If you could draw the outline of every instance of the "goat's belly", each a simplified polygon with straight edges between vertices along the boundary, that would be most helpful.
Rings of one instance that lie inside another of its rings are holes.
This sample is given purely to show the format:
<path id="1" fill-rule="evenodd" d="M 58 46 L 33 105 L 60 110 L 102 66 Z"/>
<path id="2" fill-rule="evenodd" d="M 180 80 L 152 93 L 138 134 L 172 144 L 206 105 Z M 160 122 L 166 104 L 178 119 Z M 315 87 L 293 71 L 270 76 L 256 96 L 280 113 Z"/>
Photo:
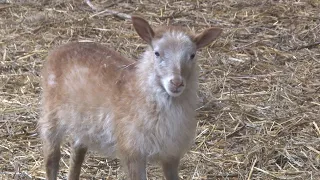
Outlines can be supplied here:
<path id="1" fill-rule="evenodd" d="M 68 126 L 69 130 L 68 134 L 74 139 L 75 143 L 79 145 L 86 146 L 88 150 L 98 152 L 98 153 L 108 157 L 114 157 L 116 150 L 116 140 L 114 131 L 113 116 L 104 109 L 97 110 L 85 112 L 78 116 L 73 116 L 75 121 L 69 122 Z M 79 112 L 74 114 L 80 114 Z"/>
<path id="2" fill-rule="evenodd" d="M 76 143 L 83 145 L 87 147 L 89 151 L 97 152 L 102 155 L 108 157 L 115 157 L 116 155 L 116 141 L 114 137 L 108 133 L 96 134 L 95 135 L 89 134 L 83 133 L 85 134 L 78 134 L 78 135 L 75 142 Z"/>
<path id="3" fill-rule="evenodd" d="M 90 151 L 98 152 L 100 154 L 107 157 L 114 158 L 116 157 L 116 142 L 111 140 L 111 141 L 100 139 L 96 139 L 98 140 L 94 140 L 88 141 L 87 140 L 86 145 Z"/>

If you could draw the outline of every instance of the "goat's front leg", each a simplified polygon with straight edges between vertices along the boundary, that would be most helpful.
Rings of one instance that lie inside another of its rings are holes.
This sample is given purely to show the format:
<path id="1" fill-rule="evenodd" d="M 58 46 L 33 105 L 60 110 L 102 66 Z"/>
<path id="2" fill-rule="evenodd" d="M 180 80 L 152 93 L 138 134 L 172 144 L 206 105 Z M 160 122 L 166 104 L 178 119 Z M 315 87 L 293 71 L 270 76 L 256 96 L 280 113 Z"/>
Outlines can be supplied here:
<path id="1" fill-rule="evenodd" d="M 126 157 L 123 159 L 122 160 L 127 171 L 127 176 L 129 180 L 147 180 L 146 171 L 146 158 L 144 157 L 138 156 L 135 156 L 131 157 Z"/>
<path id="2" fill-rule="evenodd" d="M 85 155 L 87 151 L 87 147 L 80 144 L 74 144 L 72 148 L 72 150 L 70 158 L 70 164 L 68 176 L 68 180 L 78 180 L 80 177 L 81 167 L 83 162 L 85 158 Z"/>
<path id="3" fill-rule="evenodd" d="M 163 160 L 162 162 L 162 166 L 165 178 L 167 179 L 165 180 L 179 180 L 178 170 L 180 161 L 180 158 L 173 158 L 171 159 Z"/>

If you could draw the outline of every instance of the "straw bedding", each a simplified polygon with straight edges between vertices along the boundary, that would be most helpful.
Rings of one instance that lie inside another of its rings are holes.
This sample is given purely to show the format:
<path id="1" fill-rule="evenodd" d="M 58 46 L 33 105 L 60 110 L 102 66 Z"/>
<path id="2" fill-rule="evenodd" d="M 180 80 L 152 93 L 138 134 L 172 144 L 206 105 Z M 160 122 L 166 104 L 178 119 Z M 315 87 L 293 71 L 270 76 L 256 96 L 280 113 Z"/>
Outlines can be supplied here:
<path id="1" fill-rule="evenodd" d="M 210 26 L 221 26 L 224 30 L 222 36 L 213 44 L 199 52 L 198 57 L 201 68 L 198 116 L 198 128 L 195 143 L 190 152 L 183 158 L 180 168 L 180 176 L 184 179 L 320 179 L 320 45 L 320 0 L 279 0 L 188 0 L 184 1 L 170 0 L 149 1 L 145 0 L 96 0 L 92 1 L 60 0 L 51 1 L 45 0 L 0 0 L 0 155 L 0 179 L 45 179 L 40 140 L 35 126 L 39 115 L 40 77 L 39 72 L 49 49 L 70 41 L 95 41 L 114 48 L 122 54 L 136 59 L 146 46 L 135 32 L 128 18 L 130 14 L 139 14 L 146 18 L 153 26 L 164 24 L 182 25 L 194 31 L 199 31 Z M 89 153 L 82 169 L 82 179 L 124 179 L 118 160 L 107 159 L 96 154 Z M 59 179 L 66 178 L 69 154 L 68 142 L 62 148 L 62 157 Z M 151 165 L 148 169 L 148 179 L 162 179 L 161 168 Z"/>

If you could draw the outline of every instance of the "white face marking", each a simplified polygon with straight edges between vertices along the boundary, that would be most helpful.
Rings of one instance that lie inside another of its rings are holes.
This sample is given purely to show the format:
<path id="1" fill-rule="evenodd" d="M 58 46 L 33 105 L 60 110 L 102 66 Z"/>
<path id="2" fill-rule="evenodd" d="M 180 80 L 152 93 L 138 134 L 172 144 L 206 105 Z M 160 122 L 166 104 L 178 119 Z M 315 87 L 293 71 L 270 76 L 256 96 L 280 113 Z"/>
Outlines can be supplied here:
<path id="1" fill-rule="evenodd" d="M 192 71 L 192 67 L 195 65 L 194 61 L 196 60 L 190 58 L 192 54 L 195 54 L 196 49 L 196 45 L 192 41 L 189 36 L 182 32 L 178 32 L 172 31 L 174 32 L 168 32 L 163 35 L 161 39 L 153 41 L 153 47 L 154 53 L 158 52 L 158 57 L 155 53 L 154 55 L 156 63 L 155 62 L 156 69 L 162 85 L 165 90 L 170 96 L 175 97 L 180 96 L 183 92 L 188 82 L 187 81 L 189 73 Z M 175 86 L 170 82 L 174 79 L 181 79 L 183 86 Z"/>
<path id="2" fill-rule="evenodd" d="M 48 77 L 48 85 L 53 86 L 56 84 L 55 78 L 57 77 L 53 74 L 50 74 Z"/>
<path id="3" fill-rule="evenodd" d="M 178 88 L 170 84 L 172 83 L 169 81 L 175 78 L 173 76 L 169 77 L 171 76 L 167 76 L 161 79 L 161 80 L 164 87 L 166 91 L 169 95 L 173 97 L 177 97 L 181 95 L 185 88 L 186 83 L 184 79 L 182 77 L 182 83 L 185 85 L 178 87 Z"/>

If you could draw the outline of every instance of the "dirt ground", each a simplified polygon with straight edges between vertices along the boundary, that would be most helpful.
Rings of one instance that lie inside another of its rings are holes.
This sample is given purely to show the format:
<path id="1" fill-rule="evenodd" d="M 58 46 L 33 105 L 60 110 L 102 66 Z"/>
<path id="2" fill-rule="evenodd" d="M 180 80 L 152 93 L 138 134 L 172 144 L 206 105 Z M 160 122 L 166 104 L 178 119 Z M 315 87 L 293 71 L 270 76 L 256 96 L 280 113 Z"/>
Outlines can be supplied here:
<path id="1" fill-rule="evenodd" d="M 146 46 L 134 31 L 128 16 L 132 14 L 142 15 L 154 26 L 165 24 L 181 25 L 197 32 L 207 27 L 218 26 L 224 29 L 222 36 L 214 43 L 199 52 L 198 58 L 201 69 L 199 95 L 201 102 L 198 109 L 198 128 L 195 144 L 183 159 L 180 168 L 180 178 L 186 179 L 320 179 L 320 7 L 320 0 L 188 0 L 184 1 L 172 0 L 153 1 L 149 0 L 92 0 L 92 8 L 82 0 L 57 0 L 53 1 L 27 0 L 6 0 L 0 2 L 0 179 L 44 179 L 43 159 L 40 140 L 35 126 L 39 115 L 40 77 L 39 73 L 48 51 L 54 47 L 72 41 L 95 41 L 114 48 L 122 54 L 136 59 Z M 82 169 L 82 179 L 124 179 L 118 160 L 107 159 L 94 153 L 89 153 Z M 62 149 L 62 158 L 59 178 L 65 180 L 68 166 L 69 146 L 66 142 Z M 162 179 L 161 169 L 156 166 L 148 166 L 148 179 Z"/>

